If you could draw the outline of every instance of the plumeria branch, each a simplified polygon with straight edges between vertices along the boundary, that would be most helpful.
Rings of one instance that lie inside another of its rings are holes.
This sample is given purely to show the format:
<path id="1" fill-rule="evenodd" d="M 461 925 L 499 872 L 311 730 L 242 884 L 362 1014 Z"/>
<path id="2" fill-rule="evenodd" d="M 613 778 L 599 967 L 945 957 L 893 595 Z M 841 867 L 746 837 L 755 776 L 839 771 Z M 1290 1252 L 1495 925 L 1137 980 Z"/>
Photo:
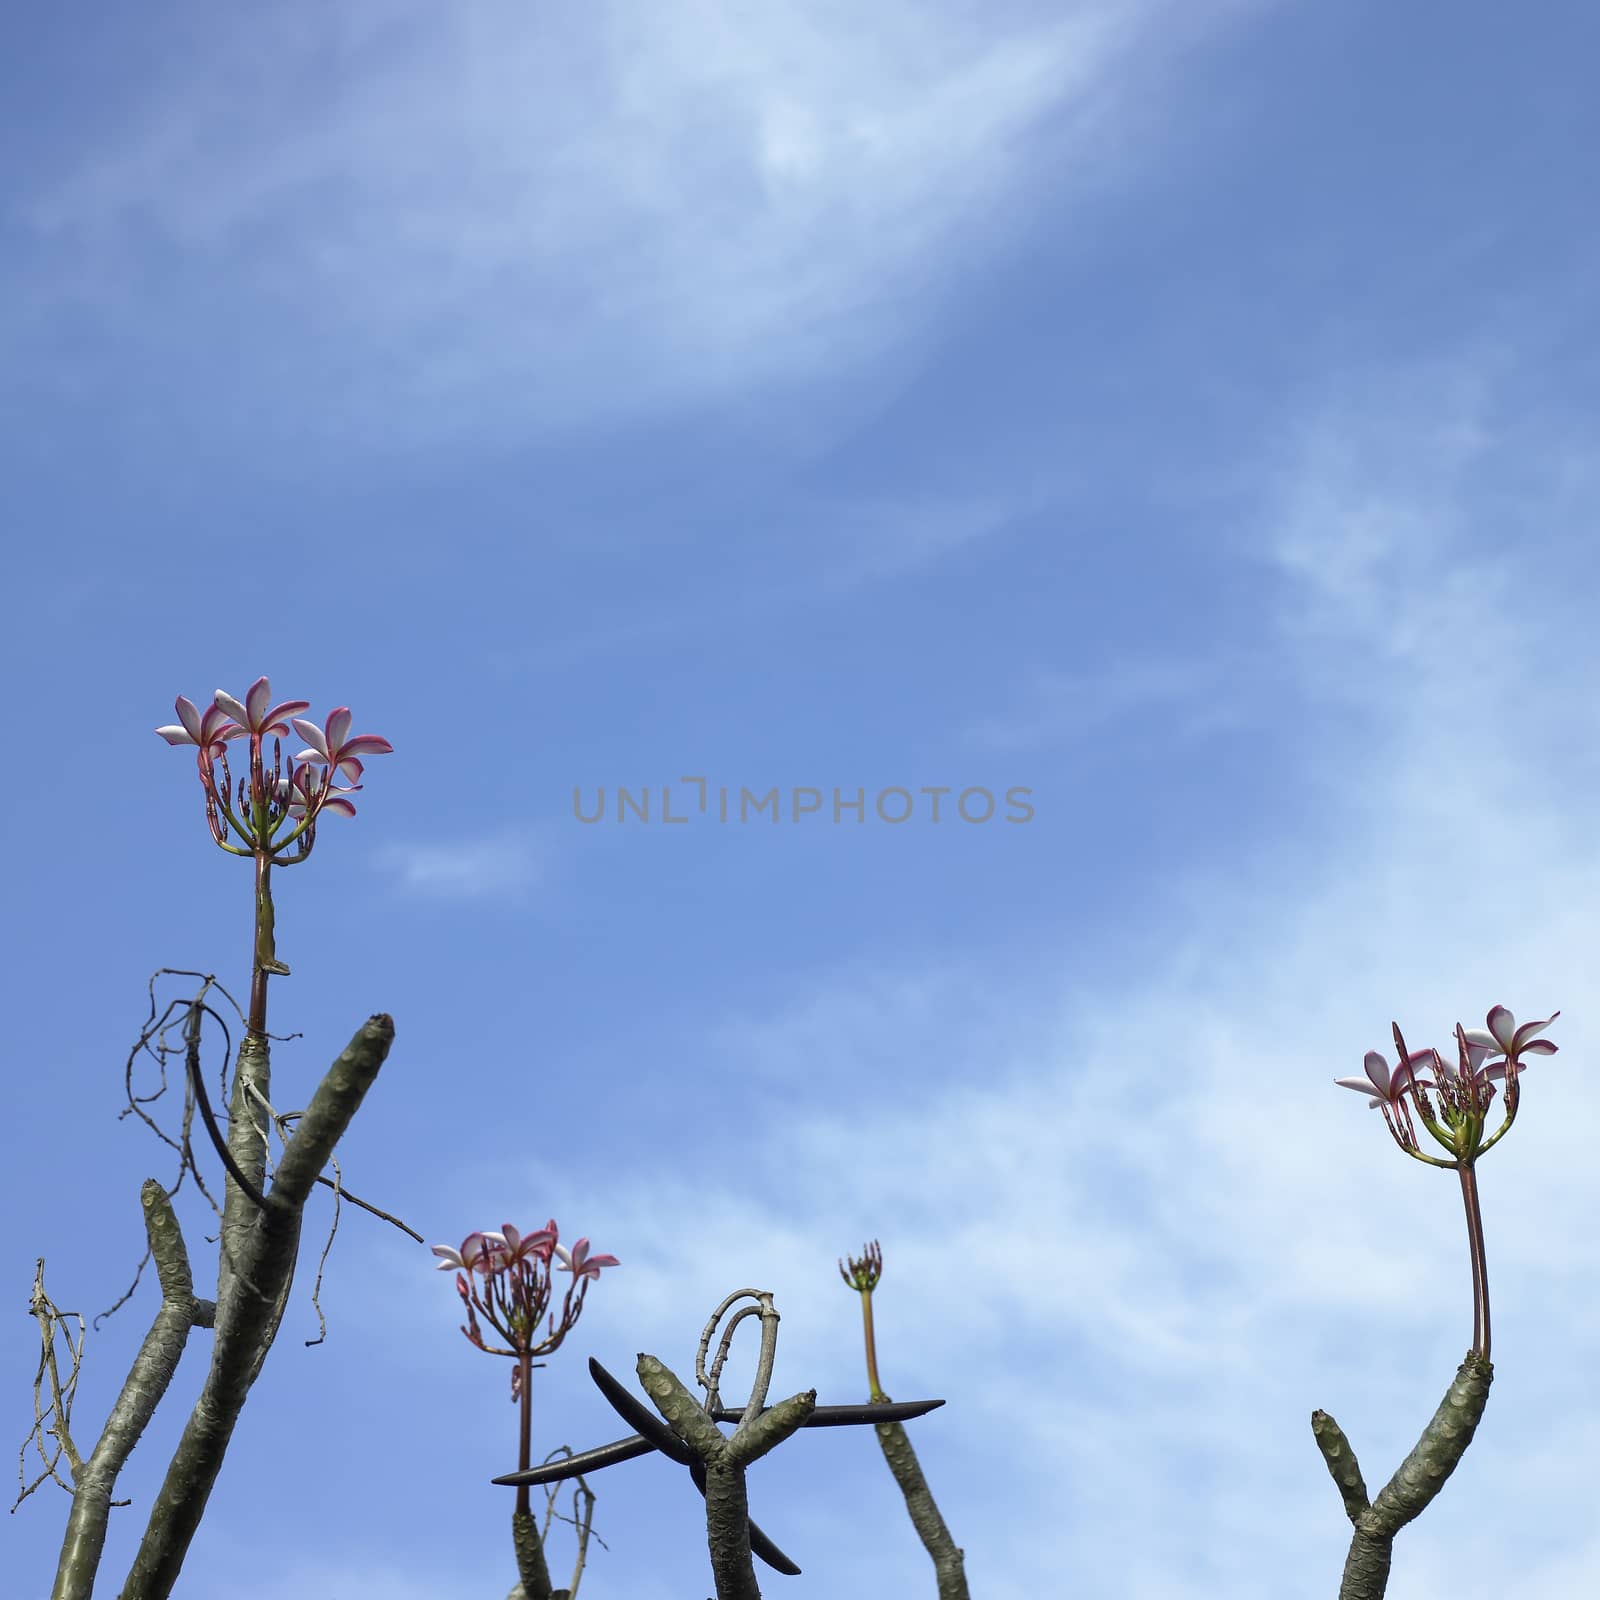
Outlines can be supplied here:
<path id="1" fill-rule="evenodd" d="M 460 1247 L 434 1246 L 438 1270 L 456 1272 L 456 1287 L 468 1315 L 461 1331 L 478 1350 L 515 1359 L 510 1393 L 519 1406 L 519 1469 L 529 1468 L 532 1436 L 532 1369 L 545 1364 L 532 1358 L 557 1350 L 580 1317 L 589 1282 L 598 1280 L 602 1270 L 620 1264 L 613 1255 L 591 1255 L 588 1237 L 580 1238 L 570 1250 L 560 1244 L 557 1222 L 552 1218 L 544 1227 L 525 1234 L 508 1222 L 500 1232 L 479 1231 L 468 1235 Z M 523 1600 L 556 1600 L 572 1591 L 553 1592 L 541 1534 L 531 1511 L 529 1483 L 519 1483 L 512 1521 L 512 1542 Z M 542 1339 L 538 1331 L 551 1299 L 551 1261 L 572 1276 L 563 1299 L 560 1324 L 551 1313 Z M 487 1344 L 479 1324 L 479 1315 L 508 1343 L 504 1350 Z M 582 1539 L 572 1587 L 575 1591 L 585 1555 Z"/>
<path id="2" fill-rule="evenodd" d="M 931 1493 L 904 1425 L 898 1421 L 882 1421 L 874 1427 L 886 1461 L 902 1493 L 910 1519 L 934 1566 L 939 1600 L 970 1600 L 964 1569 L 964 1551 L 955 1542 Z M 879 1381 L 871 1298 L 881 1278 L 883 1264 L 880 1244 L 875 1240 L 863 1248 L 862 1257 L 838 1262 L 842 1279 L 860 1293 L 870 1400 L 874 1402 L 890 1402 Z"/>
<path id="3" fill-rule="evenodd" d="M 1492 1365 L 1474 1351 L 1468 1353 L 1444 1398 L 1418 1442 L 1379 1495 L 1370 1503 L 1355 1452 L 1333 1417 L 1319 1410 L 1312 1413 L 1313 1434 L 1355 1529 L 1339 1589 L 1339 1600 L 1383 1600 L 1390 1568 L 1394 1535 L 1431 1503 L 1460 1462 L 1484 1411 L 1493 1374 Z"/>
<path id="4" fill-rule="evenodd" d="M 110 1512 L 115 1481 L 170 1383 L 192 1327 L 214 1328 L 210 1368 L 153 1506 L 122 1592 L 123 1600 L 166 1600 L 176 1583 L 245 1400 L 277 1335 L 293 1280 L 305 1203 L 365 1096 L 388 1054 L 395 1028 L 386 1013 L 371 1016 L 328 1070 L 304 1112 L 278 1117 L 270 1101 L 270 1037 L 266 1030 L 266 979 L 288 971 L 274 956 L 270 868 L 306 859 L 320 813 L 354 815 L 339 776 L 359 780 L 362 757 L 392 748 L 377 735 L 350 736 L 348 708 L 337 708 L 323 728 L 302 728 L 310 746 L 285 770 L 280 742 L 308 701 L 273 703 L 264 676 L 239 701 L 220 690 L 204 713 L 179 696 L 177 724 L 156 730 L 169 743 L 194 749 L 209 831 L 219 847 L 254 860 L 255 935 L 249 1008 L 229 1087 L 230 1032 L 210 993 L 234 1003 L 212 974 L 177 974 L 202 980 L 195 998 L 159 1006 L 152 976 L 149 1018 L 127 1061 L 128 1107 L 180 1154 L 180 1175 L 170 1191 L 152 1179 L 142 1189 L 148 1248 L 134 1279 L 155 1259 L 162 1304 L 94 1449 L 82 1453 L 71 1433 L 71 1410 L 83 1354 L 82 1318 L 64 1384 L 55 1344 L 68 1319 L 46 1296 L 40 1259 L 29 1309 L 39 1321 L 43 1348 L 35 1388 L 35 1427 L 24 1446 L 37 1442 L 46 1471 L 22 1489 L 24 1497 L 67 1462 L 73 1499 L 51 1600 L 88 1600 L 96 1583 Z M 216 1300 L 195 1296 L 188 1253 L 170 1200 L 188 1172 L 221 1218 Z M 167 1063 L 181 1024 L 185 1093 L 181 1135 L 170 1137 L 144 1107 L 167 1091 Z M 226 1134 L 214 1109 L 201 1069 L 202 1034 L 208 1016 L 222 1031 Z M 221 1208 L 211 1199 L 194 1158 L 191 1121 L 196 1108 L 227 1173 Z M 157 1062 L 161 1083 L 152 1095 L 135 1094 L 132 1071 L 141 1051 Z M 233 784 L 226 747 L 244 740 L 248 749 L 248 776 Z M 281 1157 L 267 1182 L 267 1139 L 274 1119 L 285 1141 Z M 343 1180 L 335 1162 L 336 1227 Z M 396 1218 L 346 1196 L 403 1228 Z"/>
<path id="5" fill-rule="evenodd" d="M 370 1018 L 331 1066 L 281 1158 L 261 1210 L 249 1204 L 230 1176 L 224 1208 L 215 1337 L 210 1370 L 158 1495 L 123 1592 L 129 1600 L 166 1600 L 175 1584 L 243 1405 L 275 1338 L 284 1311 L 296 1261 L 303 1208 L 311 1187 L 377 1076 L 393 1040 L 393 1020 L 382 1014 Z M 230 1117 L 230 1145 L 239 1164 L 260 1189 L 264 1183 L 265 1139 L 246 1111 L 252 1090 L 265 1098 L 270 1091 L 266 1040 L 250 1033 L 241 1047 Z"/>
<path id="6" fill-rule="evenodd" d="M 1336 1084 L 1371 1095 L 1368 1107 L 1380 1107 L 1390 1132 L 1405 1153 L 1428 1164 L 1458 1170 L 1465 1208 L 1473 1286 L 1474 1324 L 1473 1350 L 1486 1361 L 1490 1358 L 1490 1316 L 1484 1238 L 1474 1164 L 1510 1127 L 1520 1103 L 1519 1078 L 1527 1055 L 1553 1055 L 1559 1048 L 1551 1041 L 1536 1037 L 1560 1015 L 1518 1026 L 1509 1009 L 1497 1004 L 1487 1013 L 1485 1029 L 1456 1028 L 1458 1067 L 1450 1067 L 1437 1049 L 1409 1051 L 1397 1022 L 1391 1025 L 1400 1063 L 1392 1072 L 1380 1051 L 1366 1052 L 1364 1078 L 1337 1078 Z M 1406 1105 L 1408 1094 L 1430 1134 L 1453 1158 L 1446 1161 L 1421 1153 Z M 1506 1115 L 1500 1128 L 1487 1140 L 1483 1138 L 1488 1107 L 1495 1093 L 1494 1079 L 1504 1080 Z M 1440 1095 L 1440 1112 L 1436 1117 L 1428 1089 Z M 1421 1068 L 1432 1066 L 1433 1077 L 1425 1076 Z"/>
<path id="7" fill-rule="evenodd" d="M 1370 1502 L 1354 1451 L 1333 1418 L 1321 1410 L 1312 1413 L 1313 1434 L 1355 1529 L 1339 1593 L 1341 1600 L 1383 1600 L 1396 1532 L 1429 1504 L 1460 1461 L 1484 1412 L 1492 1376 L 1490 1310 L 1482 1217 L 1474 1162 L 1507 1132 L 1517 1113 L 1524 1056 L 1555 1054 L 1558 1046 L 1537 1036 L 1561 1014 L 1519 1026 L 1506 1006 L 1496 1005 L 1487 1013 L 1485 1029 L 1455 1028 L 1457 1065 L 1452 1068 L 1438 1050 L 1408 1051 L 1397 1022 L 1392 1027 L 1399 1061 L 1392 1073 L 1383 1054 L 1371 1050 L 1365 1056 L 1365 1078 L 1337 1079 L 1338 1084 L 1373 1096 L 1368 1105 L 1381 1108 L 1391 1135 L 1405 1153 L 1431 1165 L 1457 1169 L 1463 1198 L 1471 1264 L 1474 1323 L 1473 1344 L 1437 1412 L 1409 1456 L 1374 1502 Z M 1408 1095 L 1430 1136 L 1453 1157 L 1444 1161 L 1421 1153 L 1406 1104 Z M 1505 1115 L 1500 1128 L 1486 1140 L 1483 1133 L 1497 1078 L 1505 1082 Z M 1429 1089 L 1440 1097 L 1436 1116 Z"/>
<path id="8" fill-rule="evenodd" d="M 208 825 L 215 842 L 228 853 L 253 859 L 255 870 L 255 932 L 248 1026 L 252 1032 L 265 1033 L 268 976 L 288 976 L 290 969 L 277 957 L 271 875 L 272 867 L 295 865 L 308 857 L 315 843 L 317 819 L 324 813 L 355 816 L 355 806 L 346 796 L 360 789 L 364 757 L 393 752 L 389 740 L 372 734 L 352 735 L 349 707 L 336 708 L 321 727 L 294 714 L 309 709 L 309 701 L 293 700 L 272 704 L 269 680 L 262 675 L 241 700 L 219 689 L 204 713 L 182 695 L 174 702 L 179 721 L 155 730 L 169 745 L 194 747 Z M 235 785 L 227 759 L 227 744 L 241 740 L 248 742 L 248 774 Z M 308 743 L 285 771 L 281 743 L 293 727 Z M 272 740 L 270 770 L 265 753 L 268 738 Z"/>
<path id="9" fill-rule="evenodd" d="M 73 1502 L 61 1551 L 52 1600 L 89 1600 L 103 1550 L 116 1479 L 171 1383 L 192 1328 L 215 1326 L 216 1306 L 193 1295 L 192 1275 L 181 1230 L 167 1194 L 156 1180 L 146 1180 L 141 1196 L 150 1251 L 156 1262 L 162 1300 L 150 1330 L 130 1370 L 99 1439 L 87 1460 L 72 1460 Z M 57 1400 L 63 1438 L 66 1423 Z"/>
<path id="10" fill-rule="evenodd" d="M 593 1532 L 592 1523 L 596 1497 L 581 1474 L 573 1474 L 573 1515 L 569 1517 L 556 1510 L 556 1502 L 560 1489 L 559 1481 L 547 1485 L 544 1524 L 537 1532 L 538 1558 L 534 1559 L 531 1547 L 527 1553 L 536 1568 L 548 1543 L 551 1522 L 558 1518 L 572 1524 L 577 1538 L 577 1550 L 571 1583 L 566 1588 L 550 1591 L 550 1600 L 576 1600 L 583 1571 L 586 1565 L 588 1544 L 591 1537 L 604 1548 L 608 1548 L 603 1538 Z M 519 1579 L 506 1600 L 534 1600 L 535 1591 Z M 562 1456 L 573 1457 L 569 1446 L 556 1447 L 546 1458 L 547 1464 Z"/>

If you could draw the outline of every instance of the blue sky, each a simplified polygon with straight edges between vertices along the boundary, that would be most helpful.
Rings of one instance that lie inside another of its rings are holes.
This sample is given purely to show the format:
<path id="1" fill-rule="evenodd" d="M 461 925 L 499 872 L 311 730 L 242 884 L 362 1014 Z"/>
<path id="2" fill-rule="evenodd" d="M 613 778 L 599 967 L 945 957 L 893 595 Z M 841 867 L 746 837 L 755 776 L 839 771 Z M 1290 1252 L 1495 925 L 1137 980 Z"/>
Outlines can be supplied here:
<path id="1" fill-rule="evenodd" d="M 1396 1600 L 1576 1600 L 1600 1581 L 1591 1481 L 1600 1446 L 1594 976 L 1597 555 L 1593 20 L 1588 8 L 1274 3 L 913 3 L 286 4 L 256 14 L 158 2 L 84 27 L 13 15 L 0 65 L 0 436 L 10 577 L 4 650 L 32 736 L 8 789 L 11 1061 L 1 1272 L 21 1313 L 38 1254 L 57 1303 L 92 1315 L 118 1299 L 142 1250 L 139 1182 L 173 1176 L 170 1151 L 116 1115 L 150 970 L 165 963 L 247 981 L 249 873 L 209 844 L 190 762 L 152 737 L 178 694 L 240 693 L 258 674 L 396 745 L 279 895 L 276 1090 L 296 1106 L 369 1011 L 394 1013 L 396 1046 L 341 1150 L 345 1181 L 437 1241 L 549 1217 L 621 1258 L 536 1386 L 538 1451 L 621 1436 L 583 1361 L 628 1374 L 640 1349 L 687 1374 L 704 1319 L 736 1287 L 772 1289 L 783 1318 L 773 1393 L 864 1396 L 858 1313 L 834 1260 L 880 1238 L 879 1357 L 889 1392 L 948 1401 L 912 1432 L 984 1600 L 1063 1592 L 1141 1600 L 1325 1596 L 1337 1582 L 1349 1529 L 1308 1427 L 1317 1406 L 1346 1427 L 1375 1491 L 1414 1442 L 1471 1340 L 1466 1245 L 1454 1179 L 1401 1156 L 1360 1098 L 1334 1086 L 1399 1021 L 1413 1044 L 1441 1044 L 1496 1003 L 1557 1022 L 1511 1135 L 1482 1163 L 1497 1378 L 1464 1466 L 1396 1546 Z M 328 1339 L 310 1350 L 316 1222 L 284 1329 L 243 1421 L 178 1591 L 192 1600 L 483 1600 L 511 1586 L 508 1366 L 471 1350 L 427 1249 L 347 1209 L 323 1278 Z M 870 1435 L 803 1434 L 751 1470 L 754 1514 L 805 1570 L 764 1592 L 857 1600 L 933 1591 L 932 1573 Z M 699 1497 L 659 1459 L 602 1473 L 584 1596 L 666 1600 L 708 1587 Z M 581 824 L 572 797 L 627 785 L 692 809 L 686 781 L 827 797 L 820 818 Z M 197 1332 L 168 1402 L 124 1476 L 101 1586 L 114 1594 L 210 1348 Z M 889 823 L 872 814 L 881 790 L 1029 788 L 1031 821 Z M 88 1339 L 78 1442 L 91 1441 L 153 1311 L 152 1285 Z M 47 1590 L 67 1506 L 52 1486 L 6 1520 L 4 1565 L 27 1595 Z M 20 1313 L 0 1325 L 9 1436 L 27 1433 L 37 1336 Z M 202 1283 L 208 1213 L 185 1186 L 182 1215 Z M 832 791 L 867 792 L 866 820 L 831 819 Z"/>

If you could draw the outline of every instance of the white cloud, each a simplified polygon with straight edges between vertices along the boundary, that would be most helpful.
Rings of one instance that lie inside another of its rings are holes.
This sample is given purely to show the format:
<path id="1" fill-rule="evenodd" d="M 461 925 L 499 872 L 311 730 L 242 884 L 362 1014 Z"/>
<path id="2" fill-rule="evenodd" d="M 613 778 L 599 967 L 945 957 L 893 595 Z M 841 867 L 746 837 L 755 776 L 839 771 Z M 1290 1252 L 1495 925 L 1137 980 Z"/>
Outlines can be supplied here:
<path id="1" fill-rule="evenodd" d="M 931 1480 L 978 1583 L 1002 1599 L 1057 1587 L 1164 1597 L 1316 1595 L 1336 1579 L 1349 1530 L 1307 1426 L 1312 1407 L 1331 1409 L 1349 1434 L 1376 1493 L 1437 1405 L 1470 1338 L 1471 1309 L 1460 1195 L 1452 1175 L 1404 1158 L 1361 1098 L 1335 1086 L 1399 1019 L 1415 1044 L 1438 1043 L 1501 1000 L 1528 1017 L 1561 1005 L 1560 1054 L 1532 1066 L 1517 1126 L 1481 1165 L 1499 1373 L 1482 1434 L 1439 1502 L 1397 1542 L 1396 1579 L 1423 1593 L 1577 1600 L 1600 1575 L 1576 1462 L 1593 1456 L 1597 1425 L 1572 1404 L 1600 1352 L 1599 1241 L 1579 1223 L 1599 1202 L 1600 1092 L 1588 1067 L 1600 1040 L 1581 1003 L 1591 984 L 1600 864 L 1584 788 L 1547 744 L 1535 769 L 1509 759 L 1517 743 L 1573 721 L 1600 688 L 1592 654 L 1550 662 L 1490 628 L 1496 647 L 1458 654 L 1459 615 L 1514 617 L 1522 581 L 1513 562 L 1473 554 L 1474 502 L 1497 446 L 1486 416 L 1454 429 L 1447 387 L 1431 389 L 1448 440 L 1435 450 L 1394 387 L 1378 383 L 1307 430 L 1271 497 L 1258 554 L 1287 574 L 1266 631 L 1284 681 L 1304 685 L 1308 720 L 1355 704 L 1364 718 L 1306 746 L 1329 803 L 1315 839 L 1259 849 L 1244 871 L 1203 863 L 1150 915 L 1168 930 L 1162 967 L 1091 995 L 1073 978 L 1069 947 L 1058 987 L 1031 991 L 974 959 L 951 970 L 849 979 L 766 1020 L 716 1024 L 709 1034 L 729 1073 L 770 1090 L 773 1115 L 748 1117 L 733 1172 L 649 1170 L 632 1191 L 609 1178 L 582 1206 L 609 1240 L 628 1239 L 628 1269 L 606 1287 L 622 1326 L 691 1335 L 709 1303 L 750 1273 L 780 1294 L 780 1387 L 851 1393 L 860 1385 L 859 1334 L 824 1286 L 840 1253 L 881 1232 L 887 1268 L 878 1299 L 880 1359 L 893 1394 L 943 1393 L 951 1402 L 926 1439 Z M 853 1506 L 813 1503 L 847 1571 Z M 1517 1538 L 1482 1522 L 1478 1501 L 1515 1497 Z M 1492 763 L 1462 772 L 1463 750 Z"/>
<path id="2" fill-rule="evenodd" d="M 473 840 L 391 846 L 380 852 L 380 865 L 407 891 L 447 899 L 519 898 L 539 876 L 538 860 L 532 847 L 520 833 Z"/>
<path id="3" fill-rule="evenodd" d="M 862 355 L 895 344 L 950 275 L 996 246 L 1026 218 L 1018 200 L 1043 182 L 1055 211 L 1085 185 L 1106 183 L 1128 159 L 1123 112 L 1145 103 L 1179 27 L 1171 7 L 1145 0 L 1081 0 L 1070 7 L 985 9 L 895 1 L 739 7 L 717 0 L 663 7 L 616 1 L 561 12 L 495 3 L 388 7 L 377 21 L 343 6 L 276 16 L 187 46 L 182 78 L 154 87 L 145 111 L 24 204 L 33 232 L 79 262 L 96 246 L 106 270 L 91 294 L 115 316 L 164 291 L 137 264 L 140 236 L 174 245 L 203 275 L 183 280 L 190 319 L 249 317 L 270 338 L 234 378 L 236 388 L 298 377 L 302 410 L 308 385 L 362 432 L 503 431 L 728 394 L 754 381 L 848 371 Z M 1183 10 L 1184 35 L 1218 27 L 1251 8 L 1219 2 Z"/>

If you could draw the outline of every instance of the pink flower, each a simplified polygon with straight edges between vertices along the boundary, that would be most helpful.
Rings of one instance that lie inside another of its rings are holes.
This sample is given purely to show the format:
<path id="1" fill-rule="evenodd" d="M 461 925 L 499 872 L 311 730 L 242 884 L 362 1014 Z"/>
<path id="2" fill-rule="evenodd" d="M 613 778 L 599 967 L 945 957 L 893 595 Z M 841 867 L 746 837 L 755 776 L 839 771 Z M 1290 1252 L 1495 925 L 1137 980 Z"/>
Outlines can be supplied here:
<path id="1" fill-rule="evenodd" d="M 169 725 L 157 728 L 156 733 L 172 746 L 187 744 L 198 746 L 202 759 L 208 761 L 212 756 L 222 753 L 224 742 L 245 736 L 246 729 L 229 721 L 226 712 L 214 703 L 202 715 L 191 701 L 180 695 L 174 703 L 181 725 Z"/>
<path id="2" fill-rule="evenodd" d="M 438 1265 L 438 1270 L 456 1270 L 469 1274 L 476 1272 L 487 1277 L 502 1266 L 507 1242 L 493 1233 L 474 1232 L 465 1239 L 459 1251 L 447 1246 L 432 1246 L 432 1253 L 442 1258 Z"/>
<path id="3" fill-rule="evenodd" d="M 1366 1078 L 1336 1078 L 1335 1083 L 1376 1097 L 1369 1100 L 1369 1108 L 1384 1105 L 1392 1107 L 1399 1105 L 1404 1094 L 1416 1079 L 1416 1068 L 1424 1064 L 1438 1062 L 1437 1052 L 1432 1050 L 1409 1052 L 1391 1076 L 1385 1055 L 1375 1050 L 1366 1053 L 1364 1060 Z M 1424 1078 L 1420 1080 L 1426 1088 L 1432 1081 Z"/>
<path id="4" fill-rule="evenodd" d="M 1483 1043 L 1474 1030 L 1466 1030 L 1458 1023 L 1456 1028 L 1459 1067 L 1452 1066 L 1437 1049 L 1430 1052 L 1441 1078 L 1456 1082 L 1463 1078 L 1483 1079 L 1503 1073 L 1503 1069 L 1490 1069 L 1486 1074 L 1482 1069 L 1483 1060 L 1493 1047 Z"/>
<path id="5" fill-rule="evenodd" d="M 314 767 L 303 761 L 295 767 L 290 777 L 279 779 L 276 795 L 277 802 L 286 808 L 291 816 L 298 818 L 313 810 L 319 815 L 326 811 L 353 817 L 356 813 L 354 804 L 341 796 L 354 792 L 352 788 L 323 782 L 324 769 Z"/>
<path id="6" fill-rule="evenodd" d="M 308 701 L 287 701 L 270 707 L 270 680 L 262 675 L 250 686 L 243 703 L 221 690 L 215 693 L 215 706 L 239 724 L 242 732 L 257 736 L 277 735 L 287 737 L 291 730 L 286 719 L 295 713 L 309 709 Z"/>
<path id="7" fill-rule="evenodd" d="M 548 1264 L 553 1250 L 558 1248 L 556 1243 L 558 1235 L 556 1222 L 552 1218 L 546 1227 L 524 1236 L 511 1224 L 504 1224 L 502 1235 L 506 1248 L 506 1265 L 512 1267 L 525 1260 L 535 1260 Z"/>
<path id="8" fill-rule="evenodd" d="M 1487 1030 L 1479 1029 L 1463 1030 L 1463 1036 L 1474 1048 L 1484 1054 L 1493 1053 L 1504 1058 L 1486 1069 L 1487 1077 L 1504 1077 L 1509 1063 L 1519 1070 L 1522 1065 L 1521 1056 L 1527 1054 L 1556 1054 L 1559 1048 L 1552 1041 L 1534 1038 L 1561 1014 L 1559 1010 L 1543 1021 L 1525 1023 L 1517 1027 L 1514 1015 L 1505 1006 L 1496 1004 L 1486 1016 Z"/>
<path id="9" fill-rule="evenodd" d="M 601 1268 L 618 1265 L 620 1260 L 610 1255 L 589 1256 L 589 1239 L 585 1237 L 579 1239 L 570 1252 L 559 1244 L 555 1244 L 555 1252 L 564 1268 L 573 1272 L 575 1282 L 587 1278 L 598 1280 Z"/>
<path id="10" fill-rule="evenodd" d="M 346 775 L 358 786 L 364 768 L 359 757 L 394 751 L 388 739 L 368 734 L 350 737 L 352 715 L 348 707 L 339 707 L 330 713 L 322 730 L 311 722 L 298 717 L 292 718 L 295 729 L 307 740 L 310 747 L 296 755 L 296 761 L 317 761 L 325 763 L 336 773 Z"/>

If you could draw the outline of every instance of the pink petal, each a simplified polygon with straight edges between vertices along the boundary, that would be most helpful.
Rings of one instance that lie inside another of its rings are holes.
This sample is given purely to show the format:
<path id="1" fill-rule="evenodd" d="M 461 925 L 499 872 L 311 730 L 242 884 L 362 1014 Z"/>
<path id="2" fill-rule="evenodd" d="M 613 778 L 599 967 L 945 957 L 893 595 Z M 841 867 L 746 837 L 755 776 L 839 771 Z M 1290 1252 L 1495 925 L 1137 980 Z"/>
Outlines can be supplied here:
<path id="1" fill-rule="evenodd" d="M 1371 1098 L 1374 1086 L 1369 1082 L 1357 1079 L 1337 1079 L 1335 1084 L 1361 1092 L 1369 1096 L 1369 1107 L 1376 1107 L 1383 1103 L 1382 1098 Z"/>
<path id="2" fill-rule="evenodd" d="M 1514 1015 L 1504 1006 L 1497 1004 L 1488 1013 L 1486 1019 L 1487 1028 L 1502 1051 L 1509 1050 L 1513 1038 L 1515 1023 Z"/>
<path id="3" fill-rule="evenodd" d="M 315 757 L 325 762 L 329 760 L 329 751 L 324 736 L 323 730 L 314 723 L 295 716 L 292 720 L 295 729 L 311 746 L 310 750 L 302 752 L 295 760 L 305 760 Z"/>
<path id="4" fill-rule="evenodd" d="M 325 731 L 329 751 L 342 747 L 348 737 L 352 719 L 352 714 L 349 707 L 338 707 L 331 711 L 326 721 Z"/>
<path id="5" fill-rule="evenodd" d="M 1546 1029 L 1560 1014 L 1559 1010 L 1549 1018 L 1542 1021 L 1525 1023 L 1516 1029 L 1513 1040 L 1514 1045 L 1519 1049 L 1523 1047 L 1525 1041 Z"/>
<path id="6" fill-rule="evenodd" d="M 388 740 L 380 736 L 370 735 L 360 735 L 342 742 L 339 747 L 341 757 L 393 753 L 393 746 Z"/>
<path id="7" fill-rule="evenodd" d="M 309 709 L 310 703 L 305 701 L 286 701 L 272 708 L 266 715 L 263 731 L 287 736 L 289 729 L 285 720 L 297 712 Z"/>
<path id="8" fill-rule="evenodd" d="M 182 726 L 168 725 L 155 729 L 156 733 L 171 745 L 194 745 L 197 741 Z"/>
<path id="9" fill-rule="evenodd" d="M 201 718 L 201 734 L 205 742 L 210 743 L 242 737 L 246 730 L 242 727 L 230 722 L 226 713 L 217 705 L 208 706 Z"/>
<path id="10" fill-rule="evenodd" d="M 201 718 L 196 706 L 185 697 L 180 695 L 175 702 L 175 709 L 181 724 L 190 735 L 191 741 L 197 744 L 201 742 Z"/>
<path id="11" fill-rule="evenodd" d="M 1357 1079 L 1335 1079 L 1336 1085 L 1346 1087 L 1366 1094 L 1370 1097 L 1373 1092 L 1373 1086 L 1368 1082 Z M 1369 1098 L 1369 1108 L 1379 1106 L 1384 1102 L 1379 1098 Z"/>
<path id="12" fill-rule="evenodd" d="M 245 721 L 247 726 L 253 730 L 260 729 L 264 713 L 270 703 L 270 685 L 267 676 L 263 675 L 252 684 L 247 692 L 246 701 L 248 712 L 248 719 L 235 719 Z"/>
<path id="13" fill-rule="evenodd" d="M 254 725 L 249 711 L 245 705 L 219 688 L 214 697 L 214 706 L 236 722 L 247 727 Z"/>
<path id="14" fill-rule="evenodd" d="M 337 796 L 331 796 L 322 802 L 318 809 L 318 814 L 329 812 L 350 817 L 355 817 L 356 809 L 352 803 Z"/>

